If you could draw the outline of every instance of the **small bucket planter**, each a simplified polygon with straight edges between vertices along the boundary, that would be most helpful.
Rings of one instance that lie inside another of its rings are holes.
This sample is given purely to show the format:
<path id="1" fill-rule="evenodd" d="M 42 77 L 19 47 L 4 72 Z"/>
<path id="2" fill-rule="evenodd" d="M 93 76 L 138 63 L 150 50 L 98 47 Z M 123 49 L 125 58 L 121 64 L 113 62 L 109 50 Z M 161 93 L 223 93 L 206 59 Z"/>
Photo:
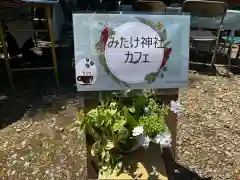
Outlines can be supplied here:
<path id="1" fill-rule="evenodd" d="M 101 104 L 92 109 L 85 115 L 81 111 L 79 114 L 79 118 L 78 122 L 82 131 L 83 129 L 92 141 L 88 145 L 92 156 L 98 159 L 97 165 L 103 173 L 116 174 L 124 169 L 122 159 L 123 155 L 131 153 L 138 149 L 140 147 L 148 148 L 150 143 L 150 142 L 158 144 L 162 147 L 171 146 L 171 136 L 164 120 L 169 111 L 169 107 L 158 103 L 155 97 L 154 91 L 141 91 L 131 90 L 124 92 L 124 95 L 119 93 L 103 93 L 100 100 Z M 176 102 L 171 102 L 171 110 L 178 114 L 181 106 Z"/>
<path id="2" fill-rule="evenodd" d="M 141 139 L 139 135 L 138 137 L 134 138 L 133 138 L 126 140 L 126 143 L 122 143 L 115 146 L 117 147 L 115 147 L 117 151 L 117 153 L 123 154 L 127 154 L 131 153 L 135 151 L 142 146 L 141 141 Z"/>

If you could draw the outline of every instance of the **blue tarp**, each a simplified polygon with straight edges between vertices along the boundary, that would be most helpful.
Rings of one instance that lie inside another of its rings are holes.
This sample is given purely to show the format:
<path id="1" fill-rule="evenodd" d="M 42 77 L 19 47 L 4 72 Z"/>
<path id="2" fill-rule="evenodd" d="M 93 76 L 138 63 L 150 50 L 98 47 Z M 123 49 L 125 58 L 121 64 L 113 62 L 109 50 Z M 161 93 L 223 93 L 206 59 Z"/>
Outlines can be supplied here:
<path id="1" fill-rule="evenodd" d="M 232 41 L 233 44 L 240 44 L 240 37 L 235 37 L 237 36 L 231 37 L 230 37 L 225 36 L 221 38 L 228 41 Z"/>

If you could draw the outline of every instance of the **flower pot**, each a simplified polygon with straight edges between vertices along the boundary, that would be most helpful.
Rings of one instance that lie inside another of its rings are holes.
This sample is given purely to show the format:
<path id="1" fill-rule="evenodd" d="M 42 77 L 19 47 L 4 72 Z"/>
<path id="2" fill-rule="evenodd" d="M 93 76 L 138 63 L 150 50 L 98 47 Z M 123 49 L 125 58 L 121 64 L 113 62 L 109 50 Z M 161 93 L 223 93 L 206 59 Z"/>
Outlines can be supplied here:
<path id="1" fill-rule="evenodd" d="M 135 151 L 139 148 L 141 147 L 141 141 L 140 136 L 137 136 L 136 139 L 129 139 L 129 141 L 125 144 L 123 144 L 116 146 L 116 150 L 120 153 L 123 154 L 127 154 L 131 153 Z"/>

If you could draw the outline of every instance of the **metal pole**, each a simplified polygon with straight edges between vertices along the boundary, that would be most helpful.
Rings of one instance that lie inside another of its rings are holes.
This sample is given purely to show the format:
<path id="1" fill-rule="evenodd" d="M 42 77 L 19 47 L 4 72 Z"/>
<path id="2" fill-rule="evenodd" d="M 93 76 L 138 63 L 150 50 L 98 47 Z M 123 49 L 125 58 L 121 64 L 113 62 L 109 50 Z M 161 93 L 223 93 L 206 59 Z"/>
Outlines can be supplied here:
<path id="1" fill-rule="evenodd" d="M 228 40 L 229 44 L 228 57 L 229 55 L 228 59 L 229 57 L 228 61 L 227 74 L 227 76 L 229 76 L 230 68 L 231 70 L 231 65 L 232 51 L 232 45 L 235 32 L 233 29 L 230 34 L 230 39 L 229 42 Z"/>

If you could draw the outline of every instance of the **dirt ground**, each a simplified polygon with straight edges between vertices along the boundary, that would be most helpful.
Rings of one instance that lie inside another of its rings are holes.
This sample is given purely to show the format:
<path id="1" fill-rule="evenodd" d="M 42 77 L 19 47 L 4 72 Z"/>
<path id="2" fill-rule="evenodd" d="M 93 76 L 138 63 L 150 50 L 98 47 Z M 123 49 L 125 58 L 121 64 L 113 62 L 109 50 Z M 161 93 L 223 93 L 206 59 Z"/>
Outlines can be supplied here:
<path id="1" fill-rule="evenodd" d="M 22 117 L 13 121 L 17 121 L 10 125 L 2 124 L 6 128 L 2 128 L 0 132 L 0 175 L 1 179 L 32 179 L 36 180 L 49 179 L 63 179 L 67 180 L 78 179 L 85 179 L 87 175 L 86 172 L 86 156 L 84 135 L 78 132 L 78 128 L 74 124 L 77 109 L 82 106 L 82 100 L 75 96 L 71 96 L 69 92 L 58 91 L 51 94 L 40 95 L 43 97 L 34 99 L 34 95 L 29 95 L 29 93 L 19 93 L 14 97 L 6 97 L 5 102 L 1 102 L 1 122 L 7 122 L 7 117 L 3 117 L 6 113 L 2 112 L 8 108 L 12 108 L 12 113 L 20 110 L 22 105 L 23 106 L 31 100 L 34 104 L 28 104 L 29 108 L 27 108 L 25 112 L 22 112 Z M 13 103 L 18 103 L 13 107 L 5 107 L 13 105 Z M 8 118 L 14 118 L 13 116 Z"/>

